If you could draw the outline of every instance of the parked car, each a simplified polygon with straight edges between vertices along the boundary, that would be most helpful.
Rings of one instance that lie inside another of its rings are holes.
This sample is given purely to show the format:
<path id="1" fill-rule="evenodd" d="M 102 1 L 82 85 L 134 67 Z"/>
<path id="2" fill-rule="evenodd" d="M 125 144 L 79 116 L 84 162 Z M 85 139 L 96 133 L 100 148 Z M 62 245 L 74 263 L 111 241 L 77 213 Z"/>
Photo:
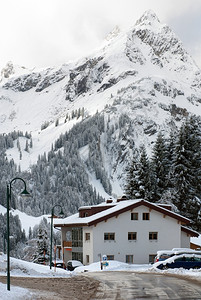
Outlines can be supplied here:
<path id="1" fill-rule="evenodd" d="M 56 266 L 58 268 L 64 268 L 65 270 L 65 266 L 62 260 L 57 260 L 55 265 L 55 263 L 54 260 L 51 264 L 52 267 Z"/>
<path id="2" fill-rule="evenodd" d="M 196 269 L 200 269 L 201 267 L 201 255 L 191 254 L 183 254 L 181 255 L 175 255 L 163 261 L 156 262 L 154 265 L 156 268 L 164 270 L 164 269 L 173 268 L 177 268 L 192 269 L 190 268 Z"/>
<path id="3" fill-rule="evenodd" d="M 76 267 L 83 266 L 83 265 L 80 261 L 74 260 L 69 260 L 67 263 L 67 269 L 71 271 L 73 271 Z"/>
<path id="4" fill-rule="evenodd" d="M 169 258 L 174 255 L 174 252 L 171 250 L 159 250 L 161 251 L 157 251 L 157 254 L 154 260 L 154 262 L 162 261 L 167 259 L 168 258 Z"/>
<path id="5" fill-rule="evenodd" d="M 154 262 L 162 261 L 167 259 L 175 255 L 190 254 L 194 254 L 201 255 L 201 251 L 188 248 L 174 248 L 171 250 L 163 250 L 157 251 L 157 254 L 154 260 Z"/>

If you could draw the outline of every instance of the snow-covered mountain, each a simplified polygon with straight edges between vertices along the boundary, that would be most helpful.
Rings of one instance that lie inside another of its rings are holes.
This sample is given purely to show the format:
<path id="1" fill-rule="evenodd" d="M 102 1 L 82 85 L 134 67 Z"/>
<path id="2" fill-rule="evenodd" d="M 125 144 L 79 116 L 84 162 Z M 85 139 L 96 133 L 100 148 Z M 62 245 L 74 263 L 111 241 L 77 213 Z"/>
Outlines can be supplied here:
<path id="1" fill-rule="evenodd" d="M 98 142 L 102 153 L 103 165 L 112 183 L 113 193 L 119 195 L 122 191 L 122 173 L 128 160 L 131 156 L 134 146 L 139 147 L 143 142 L 149 151 L 158 131 L 161 130 L 166 136 L 172 128 L 176 128 L 187 115 L 192 114 L 201 115 L 201 71 L 185 49 L 181 41 L 166 24 L 161 24 L 154 12 L 148 10 L 128 32 L 120 32 L 117 27 L 107 38 L 103 46 L 89 56 L 76 61 L 64 64 L 60 67 L 29 71 L 23 68 L 15 68 L 10 62 L 1 72 L 0 95 L 0 133 L 8 133 L 14 130 L 32 132 L 33 146 L 29 152 L 23 152 L 21 160 L 19 156 L 17 146 L 7 151 L 7 156 L 14 159 L 16 163 L 21 165 L 22 170 L 28 169 L 30 164 L 35 164 L 39 154 L 50 151 L 52 144 L 59 136 L 72 128 L 74 124 L 92 116 L 98 111 L 103 113 L 112 139 L 108 140 L 107 133 L 102 134 Z M 78 118 L 67 118 L 76 110 L 82 110 L 82 115 Z M 80 155 L 85 161 L 88 151 L 86 147 L 80 150 Z M 26 139 L 21 137 L 21 149 L 25 148 Z M 121 133 L 115 124 L 121 124 L 122 128 Z M 91 174 L 91 184 L 93 179 Z"/>

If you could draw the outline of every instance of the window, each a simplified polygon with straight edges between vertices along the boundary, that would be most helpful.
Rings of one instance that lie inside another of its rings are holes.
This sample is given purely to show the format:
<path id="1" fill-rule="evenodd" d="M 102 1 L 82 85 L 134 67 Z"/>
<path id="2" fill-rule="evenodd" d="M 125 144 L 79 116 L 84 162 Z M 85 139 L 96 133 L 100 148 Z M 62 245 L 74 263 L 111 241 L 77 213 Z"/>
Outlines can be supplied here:
<path id="1" fill-rule="evenodd" d="M 88 212 L 84 212 L 83 217 L 88 217 Z"/>
<path id="2" fill-rule="evenodd" d="M 83 253 L 81 252 L 72 252 L 72 260 L 77 260 L 83 262 Z"/>
<path id="3" fill-rule="evenodd" d="M 137 238 L 137 232 L 128 232 L 128 240 L 136 240 Z"/>
<path id="4" fill-rule="evenodd" d="M 104 240 L 115 240 L 115 233 L 104 233 Z"/>
<path id="5" fill-rule="evenodd" d="M 86 263 L 89 264 L 89 255 L 86 255 Z"/>
<path id="6" fill-rule="evenodd" d="M 149 257 L 149 263 L 154 263 L 154 262 L 156 256 L 156 254 L 150 254 Z"/>
<path id="7" fill-rule="evenodd" d="M 85 240 L 88 241 L 90 240 L 90 233 L 85 233 Z"/>
<path id="8" fill-rule="evenodd" d="M 131 213 L 131 220 L 138 220 L 138 213 Z"/>
<path id="9" fill-rule="evenodd" d="M 133 261 L 133 255 L 126 255 L 126 263 L 131 263 L 132 265 Z"/>
<path id="10" fill-rule="evenodd" d="M 72 228 L 72 247 L 83 247 L 83 233 L 82 228 Z"/>
<path id="11" fill-rule="evenodd" d="M 149 240 L 157 240 L 158 238 L 158 232 L 149 232 Z"/>
<path id="12" fill-rule="evenodd" d="M 107 260 L 114 260 L 114 255 L 107 255 Z"/>
<path id="13" fill-rule="evenodd" d="M 143 213 L 143 220 L 150 220 L 150 214 L 148 213 Z"/>

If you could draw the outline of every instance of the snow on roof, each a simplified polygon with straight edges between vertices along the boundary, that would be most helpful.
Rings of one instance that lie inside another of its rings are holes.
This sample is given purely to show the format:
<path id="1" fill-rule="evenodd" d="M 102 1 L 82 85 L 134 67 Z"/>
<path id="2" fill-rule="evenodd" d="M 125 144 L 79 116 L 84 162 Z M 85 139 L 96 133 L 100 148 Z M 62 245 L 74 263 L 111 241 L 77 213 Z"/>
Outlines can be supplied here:
<path id="1" fill-rule="evenodd" d="M 107 204 L 109 208 L 108 209 L 88 217 L 84 217 L 84 218 L 79 217 L 79 213 L 77 213 L 73 215 L 68 217 L 61 220 L 62 219 L 55 220 L 55 225 L 58 224 L 66 224 L 64 225 L 71 224 L 79 224 L 88 225 L 88 223 L 89 223 L 100 218 L 108 215 L 112 213 L 116 212 L 121 209 L 129 206 L 140 201 L 141 200 L 126 200 L 128 201 L 117 202 L 113 202 L 111 207 L 111 203 L 109 204 L 108 204 L 105 202 L 99 204 L 95 206 L 107 206 Z M 81 208 L 89 208 L 94 207 L 94 206 L 82 206 Z"/>
<path id="2" fill-rule="evenodd" d="M 102 206 L 107 206 L 107 204 L 109 208 L 103 211 L 99 212 L 87 217 L 79 217 L 79 213 L 77 213 L 73 215 L 63 219 L 59 219 L 55 220 L 54 225 L 56 227 L 66 226 L 71 225 L 84 225 L 82 226 L 92 225 L 101 221 L 106 217 L 110 218 L 111 217 L 118 213 L 118 212 L 121 213 L 129 209 L 129 207 L 138 206 L 143 205 L 148 206 L 160 212 L 168 215 L 174 218 L 179 219 L 185 223 L 189 223 L 191 221 L 190 220 L 184 217 L 158 205 L 147 201 L 142 199 L 139 199 L 135 200 L 126 200 L 118 202 L 113 202 L 108 204 L 104 202 L 98 205 L 90 206 L 84 206 L 79 209 L 89 209 L 93 207 Z"/>

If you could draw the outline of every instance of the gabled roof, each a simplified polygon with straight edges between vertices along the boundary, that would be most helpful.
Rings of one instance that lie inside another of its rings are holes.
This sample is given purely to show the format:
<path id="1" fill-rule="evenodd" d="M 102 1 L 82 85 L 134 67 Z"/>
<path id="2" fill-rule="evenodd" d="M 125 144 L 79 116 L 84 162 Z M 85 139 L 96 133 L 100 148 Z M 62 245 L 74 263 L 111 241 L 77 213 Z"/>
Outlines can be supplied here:
<path id="1" fill-rule="evenodd" d="M 105 210 L 95 214 L 88 217 L 84 217 L 80 218 L 78 213 L 64 219 L 56 220 L 55 223 L 54 227 L 61 227 L 90 226 L 95 225 L 101 222 L 116 216 L 127 211 L 134 209 L 140 206 L 145 206 L 158 212 L 168 216 L 175 219 L 179 221 L 183 224 L 189 224 L 190 220 L 180 215 L 158 205 L 147 201 L 142 199 L 138 199 L 140 200 L 126 200 L 119 202 L 113 202 L 113 206 L 108 206 L 108 209 Z"/>

